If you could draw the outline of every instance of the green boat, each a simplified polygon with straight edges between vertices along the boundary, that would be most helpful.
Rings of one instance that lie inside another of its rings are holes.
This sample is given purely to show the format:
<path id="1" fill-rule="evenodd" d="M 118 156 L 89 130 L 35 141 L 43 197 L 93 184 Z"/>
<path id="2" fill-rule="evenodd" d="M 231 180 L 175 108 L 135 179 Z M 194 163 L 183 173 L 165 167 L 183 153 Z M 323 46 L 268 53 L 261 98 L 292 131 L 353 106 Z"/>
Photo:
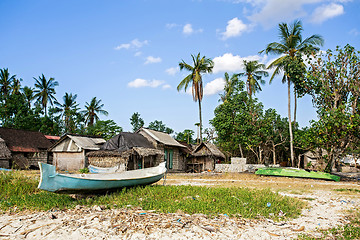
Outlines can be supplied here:
<path id="1" fill-rule="evenodd" d="M 340 181 L 340 177 L 338 176 L 323 172 L 315 171 L 310 171 L 302 169 L 292 168 L 280 168 L 271 167 L 267 168 L 259 168 L 255 173 L 255 174 L 260 175 L 272 176 L 293 177 L 305 178 L 318 179 L 329 180 L 336 181 Z"/>

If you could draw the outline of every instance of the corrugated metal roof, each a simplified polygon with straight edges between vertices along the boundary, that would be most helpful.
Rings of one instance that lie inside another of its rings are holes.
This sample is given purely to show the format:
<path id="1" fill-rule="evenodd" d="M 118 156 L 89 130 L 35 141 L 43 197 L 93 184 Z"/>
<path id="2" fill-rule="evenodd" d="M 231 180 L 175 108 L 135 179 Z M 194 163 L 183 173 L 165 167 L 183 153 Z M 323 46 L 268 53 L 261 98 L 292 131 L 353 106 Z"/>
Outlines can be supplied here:
<path id="1" fill-rule="evenodd" d="M 184 146 L 178 142 L 168 134 L 166 133 L 160 132 L 150 129 L 145 128 L 141 128 L 141 129 L 157 141 L 165 145 L 171 146 L 175 146 L 185 148 L 185 146 Z"/>
<path id="2" fill-rule="evenodd" d="M 100 138 L 93 138 L 81 136 L 77 136 L 69 135 L 67 136 L 74 141 L 77 146 L 83 149 L 90 150 L 100 150 L 100 145 L 106 142 L 104 139 Z"/>

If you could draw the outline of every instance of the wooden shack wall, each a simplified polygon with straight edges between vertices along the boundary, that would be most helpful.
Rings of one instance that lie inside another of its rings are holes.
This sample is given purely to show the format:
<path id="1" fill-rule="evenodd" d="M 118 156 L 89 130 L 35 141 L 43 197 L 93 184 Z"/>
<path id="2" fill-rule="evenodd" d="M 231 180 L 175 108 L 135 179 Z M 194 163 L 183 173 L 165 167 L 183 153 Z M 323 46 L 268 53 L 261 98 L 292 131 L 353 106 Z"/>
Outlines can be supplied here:
<path id="1" fill-rule="evenodd" d="M 38 162 L 47 163 L 48 161 L 48 152 L 46 150 L 42 151 L 33 153 L 29 153 L 25 154 L 25 158 L 26 156 L 29 162 L 29 166 L 34 166 L 38 167 Z"/>
<path id="2" fill-rule="evenodd" d="M 53 162 L 57 169 L 62 170 L 69 170 L 73 171 L 74 170 L 78 170 L 83 168 L 86 167 L 86 162 L 85 153 L 86 152 L 83 151 L 79 152 L 53 152 Z"/>
<path id="3" fill-rule="evenodd" d="M 10 160 L 8 159 L 0 159 L 0 168 L 6 168 L 6 169 L 10 168 Z"/>

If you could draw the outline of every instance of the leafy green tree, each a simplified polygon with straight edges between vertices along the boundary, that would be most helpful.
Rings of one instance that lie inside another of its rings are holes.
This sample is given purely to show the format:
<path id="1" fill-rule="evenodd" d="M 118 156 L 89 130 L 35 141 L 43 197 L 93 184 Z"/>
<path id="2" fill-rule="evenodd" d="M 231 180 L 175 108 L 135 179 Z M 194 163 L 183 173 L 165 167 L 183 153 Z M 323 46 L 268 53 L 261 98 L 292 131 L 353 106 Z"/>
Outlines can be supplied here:
<path id="1" fill-rule="evenodd" d="M 275 76 L 284 71 L 282 82 L 288 84 L 288 117 L 289 125 L 290 145 L 290 149 L 291 163 L 293 167 L 294 165 L 293 136 L 291 120 L 290 87 L 291 82 L 295 82 L 294 77 L 302 78 L 301 75 L 294 74 L 290 75 L 291 64 L 290 66 L 289 63 L 293 63 L 301 62 L 301 54 L 312 52 L 317 52 L 320 48 L 316 46 L 322 46 L 324 41 L 320 35 L 313 35 L 309 37 L 304 40 L 302 38 L 302 32 L 303 30 L 301 21 L 297 20 L 289 27 L 288 27 L 287 23 L 279 23 L 279 32 L 280 42 L 273 42 L 268 44 L 265 49 L 261 51 L 267 54 L 281 54 L 282 56 L 273 61 L 267 68 L 275 68 L 274 72 L 270 79 L 270 84 Z M 296 64 L 297 68 L 301 68 L 301 65 Z M 294 116 L 294 122 L 296 120 Z M 296 117 L 296 110 L 295 115 Z"/>
<path id="2" fill-rule="evenodd" d="M 312 139 L 310 148 L 316 148 L 325 149 L 327 153 L 323 159 L 327 162 L 326 171 L 330 171 L 338 162 L 340 158 L 348 151 L 358 151 L 360 140 L 360 113 L 359 109 L 360 91 L 360 52 L 355 50 L 352 46 L 347 45 L 343 48 L 337 47 L 335 52 L 328 50 L 324 57 L 315 57 L 315 61 L 310 62 L 311 67 L 308 73 L 308 79 L 312 86 L 311 94 L 313 98 L 314 107 L 316 107 L 319 120 L 311 123 Z"/>
<path id="3" fill-rule="evenodd" d="M 224 89 L 224 93 L 222 94 L 220 94 L 220 99 L 223 103 L 224 102 L 230 97 L 234 90 L 234 86 L 236 85 L 238 80 L 238 76 L 237 74 L 233 74 L 231 78 L 230 78 L 228 73 L 226 71 L 225 75 L 225 79 L 224 77 L 225 82 Z"/>
<path id="4" fill-rule="evenodd" d="M 53 101 L 56 101 L 55 94 L 56 94 L 55 87 L 59 85 L 57 81 L 56 82 L 54 78 L 50 78 L 48 81 L 45 77 L 43 73 L 42 76 L 39 76 L 38 79 L 34 78 L 35 82 L 35 91 L 34 89 L 35 96 L 45 112 L 45 117 L 47 114 L 47 107 L 48 101 L 51 105 L 53 105 Z"/>
<path id="5" fill-rule="evenodd" d="M 262 64 L 255 60 L 256 61 L 248 61 L 244 60 L 243 63 L 245 72 L 239 74 L 239 76 L 246 76 L 246 83 L 247 91 L 250 97 L 250 99 L 254 93 L 255 95 L 255 92 L 260 91 L 262 90 L 260 85 L 264 85 L 265 83 L 265 79 L 264 81 L 263 77 L 268 77 L 268 74 L 269 75 L 267 71 L 265 71 L 266 68 L 264 64 Z"/>
<path id="6" fill-rule="evenodd" d="M 105 104 L 101 104 L 101 99 L 97 100 L 96 97 L 93 97 L 90 103 L 88 103 L 86 102 L 85 108 L 87 109 L 82 111 L 85 117 L 85 122 L 89 123 L 88 124 L 88 126 L 92 126 L 94 123 L 94 121 L 98 121 L 99 119 L 98 114 L 102 114 L 106 116 L 108 115 L 108 113 L 107 111 L 102 109 L 104 105 Z"/>
<path id="7" fill-rule="evenodd" d="M 122 127 L 118 126 L 113 120 L 108 120 L 102 121 L 104 120 L 99 120 L 94 123 L 96 124 L 91 125 L 86 128 L 86 134 L 91 135 L 100 136 L 107 140 L 113 137 L 123 131 Z"/>
<path id="8" fill-rule="evenodd" d="M 197 56 L 191 55 L 193 62 L 193 66 L 188 64 L 183 60 L 179 64 L 180 70 L 186 69 L 191 73 L 185 77 L 179 84 L 177 87 L 178 92 L 183 89 L 186 91 L 189 85 L 192 84 L 192 90 L 193 100 L 199 104 L 199 108 L 200 130 L 200 141 L 202 141 L 202 120 L 201 107 L 201 103 L 203 96 L 203 89 L 202 74 L 207 73 L 212 73 L 213 67 L 214 66 L 213 62 L 210 58 L 206 58 L 205 56 L 201 57 L 199 52 Z"/>
<path id="9" fill-rule="evenodd" d="M 182 132 L 176 133 L 175 139 L 178 141 L 185 142 L 189 144 L 196 144 L 196 139 L 195 141 L 194 136 L 195 132 L 194 131 L 189 129 L 186 129 Z"/>
<path id="10" fill-rule="evenodd" d="M 172 129 L 168 127 L 161 121 L 156 120 L 154 121 L 149 123 L 149 124 L 148 128 L 153 130 L 163 132 L 168 134 L 172 134 L 174 132 L 173 129 Z"/>
<path id="11" fill-rule="evenodd" d="M 16 78 L 15 79 L 16 75 L 11 75 L 8 70 L 8 68 L 0 69 L 0 82 L 1 96 L 3 100 L 6 100 L 8 95 L 9 95 L 11 87 Z"/>
<path id="12" fill-rule="evenodd" d="M 286 158 L 286 152 L 284 155 L 284 143 L 286 136 L 283 129 L 287 130 L 286 125 L 287 119 L 282 119 L 273 109 L 269 109 L 264 112 L 262 104 L 258 102 L 256 98 L 251 98 L 245 90 L 245 83 L 240 81 L 231 97 L 225 102 L 217 107 L 214 112 L 214 117 L 210 122 L 216 131 L 217 136 L 216 143 L 226 152 L 232 156 L 239 156 L 246 157 L 249 162 L 254 162 L 259 163 L 270 162 L 271 154 L 273 157 L 273 163 L 277 158 Z"/>
<path id="13" fill-rule="evenodd" d="M 66 132 L 74 133 L 76 130 L 76 125 L 77 121 L 76 120 L 79 114 L 79 107 L 78 109 L 79 104 L 76 102 L 77 94 L 67 93 L 63 96 L 63 103 L 59 103 L 58 101 L 55 102 L 56 108 L 54 111 L 57 113 L 60 113 L 64 121 L 64 128 Z"/>
<path id="14" fill-rule="evenodd" d="M 133 128 L 133 132 L 135 132 L 140 129 L 140 128 L 144 126 L 144 120 L 141 118 L 139 113 L 137 112 L 133 113 L 133 114 L 130 119 L 130 122 Z"/>

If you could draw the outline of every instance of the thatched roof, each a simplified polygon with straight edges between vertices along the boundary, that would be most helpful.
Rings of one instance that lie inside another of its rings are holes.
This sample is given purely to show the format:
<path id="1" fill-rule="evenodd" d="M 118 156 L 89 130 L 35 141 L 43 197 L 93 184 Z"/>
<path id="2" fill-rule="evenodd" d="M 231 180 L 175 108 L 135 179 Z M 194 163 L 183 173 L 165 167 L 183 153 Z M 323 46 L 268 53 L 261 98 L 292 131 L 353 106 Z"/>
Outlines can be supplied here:
<path id="1" fill-rule="evenodd" d="M 192 153 L 193 156 L 198 156 L 196 157 L 205 156 L 213 156 L 223 158 L 225 159 L 225 156 L 214 144 L 210 143 L 206 143 L 202 142 L 204 143 L 199 144 Z"/>
<path id="2" fill-rule="evenodd" d="M 117 151 L 100 150 L 98 151 L 93 151 L 86 154 L 87 157 L 119 157 L 123 156 Z"/>
<path id="3" fill-rule="evenodd" d="M 185 142 L 179 141 L 177 141 L 185 147 L 186 148 L 181 148 L 182 152 L 183 152 L 190 155 L 190 153 L 191 155 L 194 149 L 192 144 L 189 144 Z"/>
<path id="4" fill-rule="evenodd" d="M 39 152 L 40 150 L 44 150 L 48 149 L 51 145 L 51 143 L 41 132 L 37 132 L 24 130 L 5 128 L 0 128 L 0 136 L 5 142 L 8 148 L 12 152 Z"/>
<path id="5" fill-rule="evenodd" d="M 150 129 L 145 128 L 141 128 L 138 130 L 138 134 L 139 133 L 143 132 L 158 142 L 168 146 L 184 147 L 186 146 L 184 146 L 178 142 L 168 134 Z"/>
<path id="6" fill-rule="evenodd" d="M 5 141 L 1 138 L 0 139 L 0 159 L 10 159 L 11 157 L 11 153 L 7 146 L 6 145 Z"/>
<path id="7" fill-rule="evenodd" d="M 152 144 L 143 136 L 139 134 L 135 133 L 125 132 L 121 132 L 121 133 L 108 140 L 101 148 L 101 150 L 116 150 L 119 152 L 124 152 L 136 147 L 141 148 L 153 149 L 154 148 Z"/>
<path id="8" fill-rule="evenodd" d="M 116 150 L 102 150 L 90 152 L 85 155 L 88 157 L 113 157 L 126 158 L 133 154 L 136 154 L 143 157 L 158 155 L 163 155 L 165 154 L 161 151 L 156 149 L 150 148 L 137 147 L 133 147 L 133 148 L 126 151 L 119 152 Z"/>

